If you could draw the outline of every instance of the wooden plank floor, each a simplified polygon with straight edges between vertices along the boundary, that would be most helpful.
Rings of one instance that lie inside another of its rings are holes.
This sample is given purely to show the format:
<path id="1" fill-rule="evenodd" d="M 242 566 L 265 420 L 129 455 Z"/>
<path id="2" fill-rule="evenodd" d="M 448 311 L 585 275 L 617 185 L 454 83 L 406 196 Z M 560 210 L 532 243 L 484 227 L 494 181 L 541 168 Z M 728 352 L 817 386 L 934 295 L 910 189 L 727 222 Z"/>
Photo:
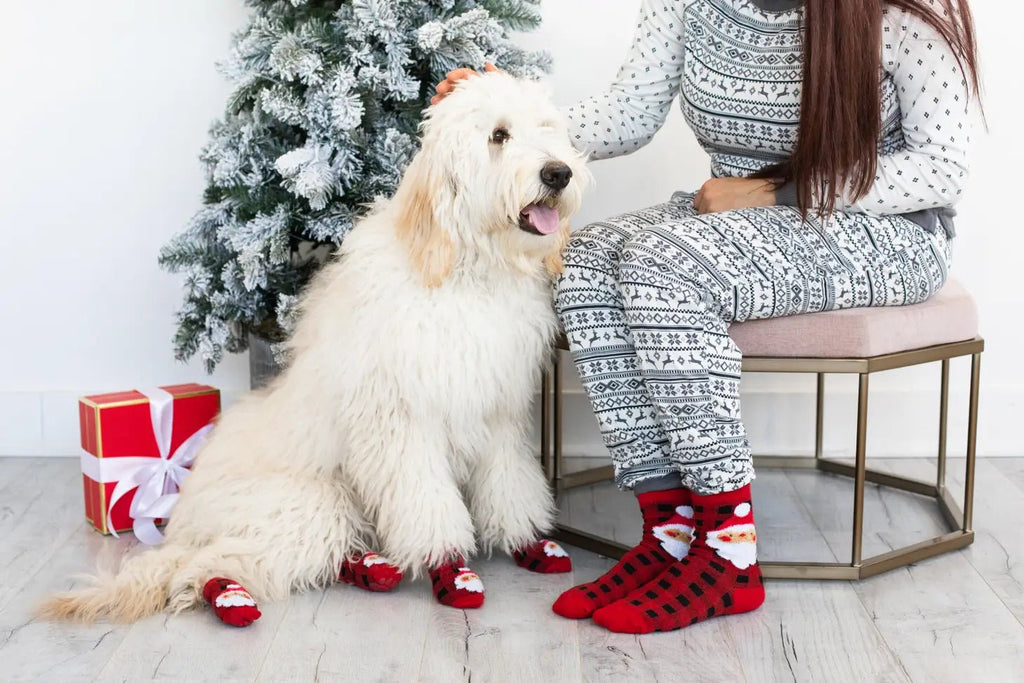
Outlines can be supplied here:
<path id="1" fill-rule="evenodd" d="M 435 605 L 425 581 L 409 583 L 392 594 L 374 595 L 341 585 L 261 606 L 265 615 L 252 629 L 225 628 L 204 610 L 171 617 L 160 615 L 132 625 L 48 623 L 32 619 L 31 609 L 45 593 L 74 586 L 73 574 L 115 564 L 135 546 L 132 538 L 103 538 L 84 524 L 77 459 L 0 458 L 0 655 L 0 681 L 156 680 L 375 681 L 606 681 L 1024 681 L 1024 529 L 1015 516 L 1024 510 L 1024 458 L 980 460 L 977 469 L 976 543 L 969 548 L 858 583 L 769 581 L 767 604 L 754 613 L 713 620 L 681 632 L 636 637 L 609 633 L 588 622 L 565 621 L 549 612 L 552 599 L 576 581 L 588 580 L 611 565 L 610 560 L 575 548 L 573 575 L 538 576 L 525 572 L 500 555 L 472 563 L 488 585 L 487 603 L 482 610 L 459 611 Z M 849 480 L 810 472 L 764 470 L 755 483 L 755 504 L 762 558 L 828 560 L 847 556 L 851 496 Z M 942 527 L 938 513 L 925 498 L 869 486 L 866 504 L 865 552 L 876 553 L 937 533 Z M 563 517 L 572 524 L 628 542 L 638 536 L 635 502 L 605 484 L 569 492 L 561 502 Z M 871 461 L 874 467 L 925 478 L 935 466 L 926 460 Z M 950 460 L 949 485 L 962 486 L 962 461 Z"/>

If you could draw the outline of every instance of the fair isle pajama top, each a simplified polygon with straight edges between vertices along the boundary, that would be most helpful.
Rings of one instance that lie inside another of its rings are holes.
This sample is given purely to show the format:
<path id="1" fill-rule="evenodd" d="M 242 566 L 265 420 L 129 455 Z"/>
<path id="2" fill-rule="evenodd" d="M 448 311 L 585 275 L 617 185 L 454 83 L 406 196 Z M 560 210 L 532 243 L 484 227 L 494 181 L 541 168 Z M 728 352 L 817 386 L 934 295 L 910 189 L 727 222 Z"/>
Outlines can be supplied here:
<path id="1" fill-rule="evenodd" d="M 590 225 L 575 233 L 566 251 L 566 268 L 558 286 L 557 302 L 575 362 L 616 468 L 616 482 L 625 489 L 681 477 L 684 486 L 702 495 L 734 490 L 753 480 L 750 449 L 740 414 L 739 386 L 741 354 L 727 334 L 731 322 L 854 307 L 913 304 L 927 299 L 941 287 L 947 276 L 953 232 L 950 207 L 958 200 L 967 176 L 966 149 L 969 133 L 968 92 L 965 78 L 950 47 L 922 20 L 890 7 L 883 16 L 881 89 L 882 131 L 875 182 L 866 195 L 854 201 L 838 193 L 836 210 L 824 220 L 800 218 L 791 188 L 780 188 L 778 206 L 696 215 L 691 193 L 678 192 L 668 202 Z M 710 157 L 713 177 L 743 176 L 786 159 L 795 145 L 802 87 L 801 4 L 800 0 L 643 0 L 635 39 L 610 91 L 568 108 L 570 134 L 578 148 L 599 159 L 630 153 L 647 143 L 663 123 L 677 95 L 689 125 Z"/>

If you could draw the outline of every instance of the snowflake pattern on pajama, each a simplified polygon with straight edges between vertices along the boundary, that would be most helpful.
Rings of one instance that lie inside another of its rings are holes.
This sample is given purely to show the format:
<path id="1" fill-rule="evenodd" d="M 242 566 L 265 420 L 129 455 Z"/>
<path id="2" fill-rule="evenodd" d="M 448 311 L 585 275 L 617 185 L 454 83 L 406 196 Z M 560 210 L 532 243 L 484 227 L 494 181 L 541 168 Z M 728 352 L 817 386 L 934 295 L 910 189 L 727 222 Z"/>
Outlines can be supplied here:
<path id="1" fill-rule="evenodd" d="M 574 360 L 615 465 L 617 485 L 630 489 L 640 480 L 679 470 L 685 487 L 702 496 L 738 489 L 753 479 L 750 449 L 741 419 L 739 391 L 741 354 L 727 333 L 731 322 L 858 307 L 908 305 L 926 300 L 945 283 L 951 259 L 950 242 L 942 229 L 933 233 L 904 218 L 835 212 L 825 223 L 812 216 L 804 223 L 797 210 L 786 206 L 696 215 L 691 193 L 676 193 L 669 202 L 594 224 L 574 234 L 565 253 L 565 270 L 558 284 L 557 302 Z"/>

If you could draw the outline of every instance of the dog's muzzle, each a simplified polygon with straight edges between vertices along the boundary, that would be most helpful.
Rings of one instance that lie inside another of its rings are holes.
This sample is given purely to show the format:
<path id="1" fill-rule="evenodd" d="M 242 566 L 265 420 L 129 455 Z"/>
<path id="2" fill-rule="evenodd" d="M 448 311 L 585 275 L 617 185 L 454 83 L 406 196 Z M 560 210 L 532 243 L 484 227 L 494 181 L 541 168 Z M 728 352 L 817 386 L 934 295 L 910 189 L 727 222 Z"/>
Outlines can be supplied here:
<path id="1" fill-rule="evenodd" d="M 542 184 L 551 192 L 548 196 L 523 208 L 519 218 L 519 229 L 529 233 L 543 236 L 557 232 L 560 222 L 560 217 L 556 198 L 569 183 L 572 177 L 572 171 L 568 165 L 560 162 L 549 162 L 540 170 L 540 177 Z"/>

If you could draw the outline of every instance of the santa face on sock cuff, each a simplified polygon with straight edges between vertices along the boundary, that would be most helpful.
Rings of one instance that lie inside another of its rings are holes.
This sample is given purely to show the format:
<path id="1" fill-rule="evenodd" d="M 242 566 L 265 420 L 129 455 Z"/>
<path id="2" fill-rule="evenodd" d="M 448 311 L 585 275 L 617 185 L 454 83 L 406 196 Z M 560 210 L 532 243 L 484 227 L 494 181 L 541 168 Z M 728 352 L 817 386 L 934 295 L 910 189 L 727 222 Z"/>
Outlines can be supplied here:
<path id="1" fill-rule="evenodd" d="M 716 529 L 708 532 L 706 538 L 707 545 L 715 550 L 719 556 L 730 561 L 737 569 L 745 569 L 756 563 L 756 534 L 750 503 L 740 503 L 734 510 L 732 516 Z"/>
<path id="2" fill-rule="evenodd" d="M 678 560 L 683 559 L 688 553 L 693 539 L 694 525 L 693 517 L 694 511 L 691 506 L 684 505 L 676 508 L 676 514 L 663 524 L 657 525 L 652 528 L 652 534 L 657 539 L 664 550 Z"/>

